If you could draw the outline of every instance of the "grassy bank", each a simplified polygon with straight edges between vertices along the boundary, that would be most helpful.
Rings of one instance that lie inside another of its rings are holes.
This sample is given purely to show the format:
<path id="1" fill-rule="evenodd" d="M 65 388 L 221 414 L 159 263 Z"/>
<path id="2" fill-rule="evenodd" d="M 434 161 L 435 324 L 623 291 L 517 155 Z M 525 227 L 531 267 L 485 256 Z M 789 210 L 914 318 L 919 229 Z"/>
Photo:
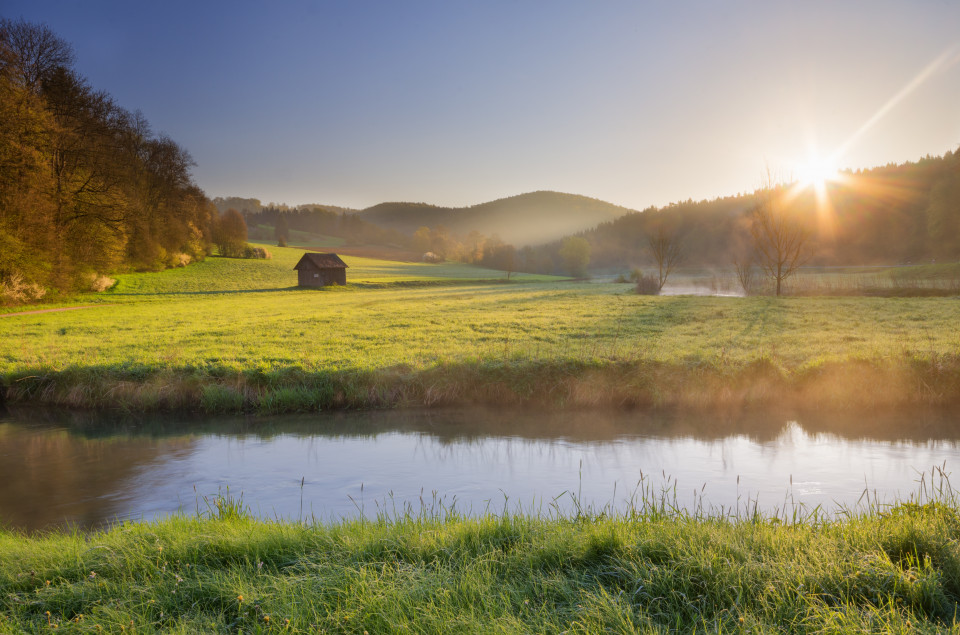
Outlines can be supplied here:
<path id="1" fill-rule="evenodd" d="M 568 519 L 523 515 L 439 518 L 427 513 L 371 522 L 347 521 L 325 526 L 248 519 L 235 501 L 218 498 L 201 517 L 176 517 L 150 524 L 129 523 L 98 534 L 0 535 L 0 631 L 9 632 L 331 632 L 355 633 L 412 632 L 881 632 L 885 633 L 956 632 L 960 586 L 960 512 L 954 501 L 938 495 L 936 502 L 908 503 L 830 519 L 823 517 L 702 516 L 677 511 L 652 498 L 634 512 L 619 516 L 587 514 Z"/>
<path id="2" fill-rule="evenodd" d="M 633 295 L 629 285 L 595 284 L 529 276 L 504 283 L 499 272 L 455 265 L 409 264 L 347 257 L 349 285 L 332 290 L 296 289 L 292 266 L 302 251 L 276 248 L 273 261 L 241 261 L 215 258 L 181 270 L 121 276 L 115 289 L 82 302 L 97 307 L 67 312 L 0 318 L 0 383 L 8 403 L 40 403 L 92 408 L 183 409 L 210 412 L 275 412 L 364 407 L 458 405 L 480 403 L 563 406 L 667 406 L 698 407 L 791 404 L 856 407 L 871 405 L 950 404 L 960 402 L 960 302 L 955 298 L 786 298 L 653 297 Z"/>

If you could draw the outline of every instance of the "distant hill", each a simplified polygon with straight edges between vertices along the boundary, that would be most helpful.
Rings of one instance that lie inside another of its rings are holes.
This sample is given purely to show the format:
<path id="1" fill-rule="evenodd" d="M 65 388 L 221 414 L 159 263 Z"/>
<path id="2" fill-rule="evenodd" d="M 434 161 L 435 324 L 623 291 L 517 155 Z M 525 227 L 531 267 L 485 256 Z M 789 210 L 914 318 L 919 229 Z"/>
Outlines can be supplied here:
<path id="1" fill-rule="evenodd" d="M 518 245 L 546 243 L 570 234 L 586 230 L 634 211 L 596 199 L 578 195 L 549 191 L 539 191 L 505 198 L 464 208 L 441 207 L 424 203 L 383 203 L 360 211 L 356 214 L 365 221 L 410 234 L 423 226 L 433 228 L 442 225 L 455 234 L 464 235 L 475 230 L 485 235 L 498 234 L 502 240 Z"/>
<path id="2" fill-rule="evenodd" d="M 946 262 L 960 262 L 960 150 L 937 157 L 925 157 L 917 161 L 846 172 L 825 187 L 826 207 L 820 203 L 813 188 L 801 189 L 791 201 L 790 206 L 809 232 L 808 253 L 810 265 L 850 265 Z M 656 222 L 665 222 L 682 231 L 686 265 L 728 266 L 749 251 L 752 244 L 749 232 L 749 213 L 760 201 L 755 193 L 694 202 L 690 200 L 626 215 L 583 233 L 592 246 L 591 266 L 601 269 L 622 269 L 635 265 L 648 266 L 651 260 L 646 240 Z M 542 262 L 558 261 L 559 243 L 543 246 Z"/>

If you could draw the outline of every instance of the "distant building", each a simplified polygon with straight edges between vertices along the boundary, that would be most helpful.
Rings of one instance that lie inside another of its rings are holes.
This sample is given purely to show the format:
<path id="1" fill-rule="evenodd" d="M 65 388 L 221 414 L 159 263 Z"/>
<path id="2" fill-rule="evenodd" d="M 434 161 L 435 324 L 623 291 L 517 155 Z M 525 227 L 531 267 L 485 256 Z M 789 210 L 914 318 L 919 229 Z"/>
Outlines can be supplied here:
<path id="1" fill-rule="evenodd" d="M 298 285 L 302 287 L 320 287 L 330 285 L 346 285 L 346 271 L 347 266 L 336 254 L 308 252 L 303 255 L 299 262 L 293 268 L 298 271 Z"/>

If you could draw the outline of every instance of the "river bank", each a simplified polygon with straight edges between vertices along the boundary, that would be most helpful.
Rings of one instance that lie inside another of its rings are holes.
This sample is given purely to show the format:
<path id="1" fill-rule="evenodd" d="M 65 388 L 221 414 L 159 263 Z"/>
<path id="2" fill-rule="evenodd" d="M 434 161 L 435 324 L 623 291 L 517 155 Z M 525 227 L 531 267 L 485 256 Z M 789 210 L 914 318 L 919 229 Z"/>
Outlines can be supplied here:
<path id="1" fill-rule="evenodd" d="M 591 632 L 612 631 L 749 632 L 942 632 L 956 630 L 960 593 L 960 511 L 942 479 L 933 492 L 928 481 L 916 501 L 852 512 L 837 521 L 815 513 L 725 516 L 677 511 L 666 498 L 649 497 L 627 514 L 585 513 L 562 517 L 511 515 L 473 517 L 416 513 L 323 525 L 255 520 L 247 516 L 240 501 L 217 496 L 196 516 L 178 516 L 151 523 L 127 523 L 99 533 L 0 534 L 0 630 L 15 632 L 54 629 L 67 632 L 397 632 Z"/>
<path id="2" fill-rule="evenodd" d="M 792 407 L 856 410 L 913 406 L 946 406 L 960 403 L 960 357 L 951 354 L 925 357 L 837 361 L 788 370 L 767 359 L 738 364 L 712 363 L 674 364 L 649 361 L 596 361 L 511 359 L 439 364 L 421 369 L 404 366 L 375 369 L 314 370 L 296 369 L 221 371 L 191 367 L 158 369 L 130 364 L 104 368 L 83 366 L 12 373 L 0 380 L 0 399 L 9 405 L 30 404 L 85 409 L 139 412 L 176 411 L 212 414 L 255 413 L 264 414 L 359 409 L 483 406 L 567 409 L 598 408 L 675 408 L 697 410 L 721 408 Z"/>

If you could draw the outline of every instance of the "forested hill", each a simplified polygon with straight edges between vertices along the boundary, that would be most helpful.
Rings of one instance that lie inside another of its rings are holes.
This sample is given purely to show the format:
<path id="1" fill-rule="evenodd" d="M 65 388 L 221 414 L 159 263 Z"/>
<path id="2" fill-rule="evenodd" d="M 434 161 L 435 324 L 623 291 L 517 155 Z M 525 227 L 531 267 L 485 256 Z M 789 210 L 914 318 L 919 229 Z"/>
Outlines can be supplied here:
<path id="1" fill-rule="evenodd" d="M 412 235 L 420 227 L 445 227 L 452 233 L 464 236 L 473 231 L 486 235 L 497 234 L 504 241 L 518 245 L 545 243 L 569 234 L 585 230 L 634 211 L 585 196 L 548 191 L 537 191 L 463 208 L 449 208 L 420 203 L 384 203 L 359 211 L 358 216 L 366 221 Z"/>
<path id="2" fill-rule="evenodd" d="M 90 289 L 103 285 L 103 274 L 124 268 L 159 269 L 203 257 L 208 253 L 216 210 L 192 179 L 190 154 L 166 136 L 154 134 L 142 114 L 123 109 L 107 93 L 93 88 L 73 67 L 72 47 L 43 25 L 0 19 L 0 303 L 36 300 L 49 289 Z"/>
<path id="3" fill-rule="evenodd" d="M 790 203 L 794 216 L 806 223 L 810 236 L 808 252 L 811 264 L 863 265 L 931 261 L 955 261 L 960 259 L 960 150 L 941 156 L 843 174 L 841 179 L 827 184 L 825 200 L 819 204 L 813 188 L 799 189 Z M 582 233 L 591 245 L 591 265 L 599 267 L 621 267 L 648 262 L 647 237 L 659 223 L 681 233 L 687 264 L 727 266 L 750 248 L 749 215 L 759 201 L 755 193 L 704 201 L 688 201 L 628 214 Z M 560 248 L 558 243 L 543 248 L 551 252 Z"/>

